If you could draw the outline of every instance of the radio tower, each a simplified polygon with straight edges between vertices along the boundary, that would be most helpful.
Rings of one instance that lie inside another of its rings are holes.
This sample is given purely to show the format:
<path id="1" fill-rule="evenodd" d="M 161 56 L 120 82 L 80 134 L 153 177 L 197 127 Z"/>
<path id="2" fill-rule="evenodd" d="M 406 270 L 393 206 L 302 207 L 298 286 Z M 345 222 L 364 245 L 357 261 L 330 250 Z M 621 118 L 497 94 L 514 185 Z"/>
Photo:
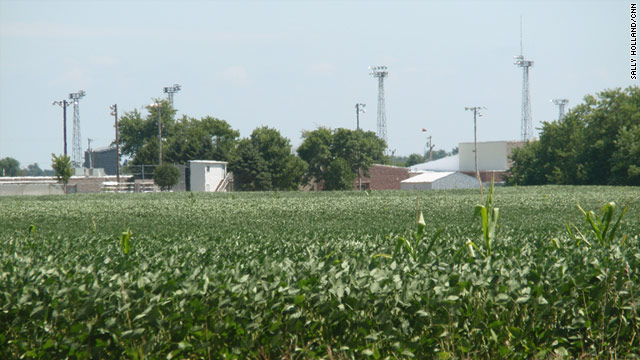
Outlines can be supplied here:
<path id="1" fill-rule="evenodd" d="M 164 93 L 166 93 L 168 97 L 169 104 L 171 105 L 171 108 L 173 108 L 173 95 L 177 92 L 181 90 L 181 86 L 178 84 L 174 84 L 173 86 L 169 87 L 164 87 L 163 89 Z"/>
<path id="2" fill-rule="evenodd" d="M 558 105 L 559 109 L 559 115 L 558 120 L 560 120 L 564 117 L 565 111 L 565 107 L 567 103 L 568 105 L 569 100 L 567 99 L 554 99 L 552 100 L 553 104 Z"/>
<path id="3" fill-rule="evenodd" d="M 521 122 L 521 137 L 523 141 L 527 142 L 533 139 L 533 129 L 531 115 L 529 83 L 529 68 L 533 66 L 534 62 L 533 61 L 525 60 L 523 53 L 522 36 L 522 19 L 521 17 L 520 28 L 520 49 L 521 47 L 520 55 L 514 57 L 515 61 L 514 64 L 522 68 L 523 72 L 522 99 Z"/>
<path id="4" fill-rule="evenodd" d="M 377 135 L 381 138 L 387 142 L 387 137 L 386 114 L 385 108 L 384 87 L 384 78 L 388 75 L 387 66 L 375 66 L 369 68 L 370 74 L 378 79 L 378 98 L 377 121 Z"/>
<path id="5" fill-rule="evenodd" d="M 81 90 L 76 93 L 69 93 L 69 99 L 73 100 L 74 111 L 73 126 L 72 153 L 72 162 L 74 167 L 77 168 L 81 167 L 82 163 L 81 134 L 80 122 L 79 107 L 79 100 L 85 96 L 85 91 Z"/>

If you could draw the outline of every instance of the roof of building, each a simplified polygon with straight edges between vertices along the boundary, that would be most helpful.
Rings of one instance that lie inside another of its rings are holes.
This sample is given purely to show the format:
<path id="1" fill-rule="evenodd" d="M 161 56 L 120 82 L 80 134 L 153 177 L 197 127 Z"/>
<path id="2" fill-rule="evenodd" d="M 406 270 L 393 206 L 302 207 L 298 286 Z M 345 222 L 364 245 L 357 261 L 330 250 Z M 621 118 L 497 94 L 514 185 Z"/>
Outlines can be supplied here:
<path id="1" fill-rule="evenodd" d="M 223 161 L 205 160 L 189 160 L 189 163 L 206 164 L 212 165 L 217 164 L 227 164 L 227 162 Z"/>
<path id="2" fill-rule="evenodd" d="M 449 172 L 441 171 L 443 172 L 433 171 L 427 171 L 415 176 L 402 181 L 402 183 L 431 183 L 440 179 L 446 177 L 455 173 L 456 172 Z"/>
<path id="3" fill-rule="evenodd" d="M 419 171 L 454 171 L 454 172 L 459 170 L 459 154 L 446 157 L 436 160 L 419 164 L 414 165 L 410 167 L 410 171 L 414 172 Z"/>

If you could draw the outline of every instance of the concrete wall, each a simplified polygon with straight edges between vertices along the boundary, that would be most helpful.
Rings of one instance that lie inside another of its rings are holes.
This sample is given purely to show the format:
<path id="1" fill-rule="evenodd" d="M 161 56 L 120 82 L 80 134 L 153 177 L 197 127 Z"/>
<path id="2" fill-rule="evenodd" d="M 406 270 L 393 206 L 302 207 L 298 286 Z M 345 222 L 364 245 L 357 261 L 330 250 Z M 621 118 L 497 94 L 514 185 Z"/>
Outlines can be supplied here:
<path id="1" fill-rule="evenodd" d="M 189 161 L 190 173 L 190 191 L 199 191 L 214 192 L 219 184 L 224 180 L 227 172 L 227 163 L 218 161 L 203 161 L 200 160 L 196 161 Z"/>
<path id="2" fill-rule="evenodd" d="M 64 190 L 63 185 L 59 184 L 47 183 L 0 183 L 0 196 L 32 195 L 53 195 L 64 194 Z"/>

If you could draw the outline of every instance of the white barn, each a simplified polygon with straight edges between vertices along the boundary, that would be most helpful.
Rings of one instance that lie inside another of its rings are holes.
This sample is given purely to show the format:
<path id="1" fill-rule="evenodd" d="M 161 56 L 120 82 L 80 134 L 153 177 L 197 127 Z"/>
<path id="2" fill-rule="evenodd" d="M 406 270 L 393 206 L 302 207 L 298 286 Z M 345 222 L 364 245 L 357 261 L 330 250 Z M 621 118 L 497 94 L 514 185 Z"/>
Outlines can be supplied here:
<path id="1" fill-rule="evenodd" d="M 198 191 L 213 192 L 218 191 L 223 185 L 228 173 L 227 170 L 227 162 L 203 160 L 194 160 L 189 161 L 190 175 L 190 191 Z"/>
<path id="2" fill-rule="evenodd" d="M 477 179 L 459 172 L 448 172 L 426 171 L 401 182 L 401 190 L 424 190 L 447 189 L 457 189 L 478 188 L 479 184 Z"/>

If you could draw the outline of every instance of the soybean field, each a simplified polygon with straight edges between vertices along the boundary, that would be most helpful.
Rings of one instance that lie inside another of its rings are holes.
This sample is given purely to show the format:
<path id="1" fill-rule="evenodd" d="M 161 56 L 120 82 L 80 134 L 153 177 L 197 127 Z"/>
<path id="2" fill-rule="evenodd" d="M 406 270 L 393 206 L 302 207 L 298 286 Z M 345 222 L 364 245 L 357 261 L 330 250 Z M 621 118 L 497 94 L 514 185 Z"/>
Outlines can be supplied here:
<path id="1" fill-rule="evenodd" d="M 79 194 L 60 196 L 0 198 L 0 358 L 157 359 L 478 359 L 640 358 L 640 188 L 548 186 L 485 189 L 482 199 L 478 190 L 330 192 Z"/>

